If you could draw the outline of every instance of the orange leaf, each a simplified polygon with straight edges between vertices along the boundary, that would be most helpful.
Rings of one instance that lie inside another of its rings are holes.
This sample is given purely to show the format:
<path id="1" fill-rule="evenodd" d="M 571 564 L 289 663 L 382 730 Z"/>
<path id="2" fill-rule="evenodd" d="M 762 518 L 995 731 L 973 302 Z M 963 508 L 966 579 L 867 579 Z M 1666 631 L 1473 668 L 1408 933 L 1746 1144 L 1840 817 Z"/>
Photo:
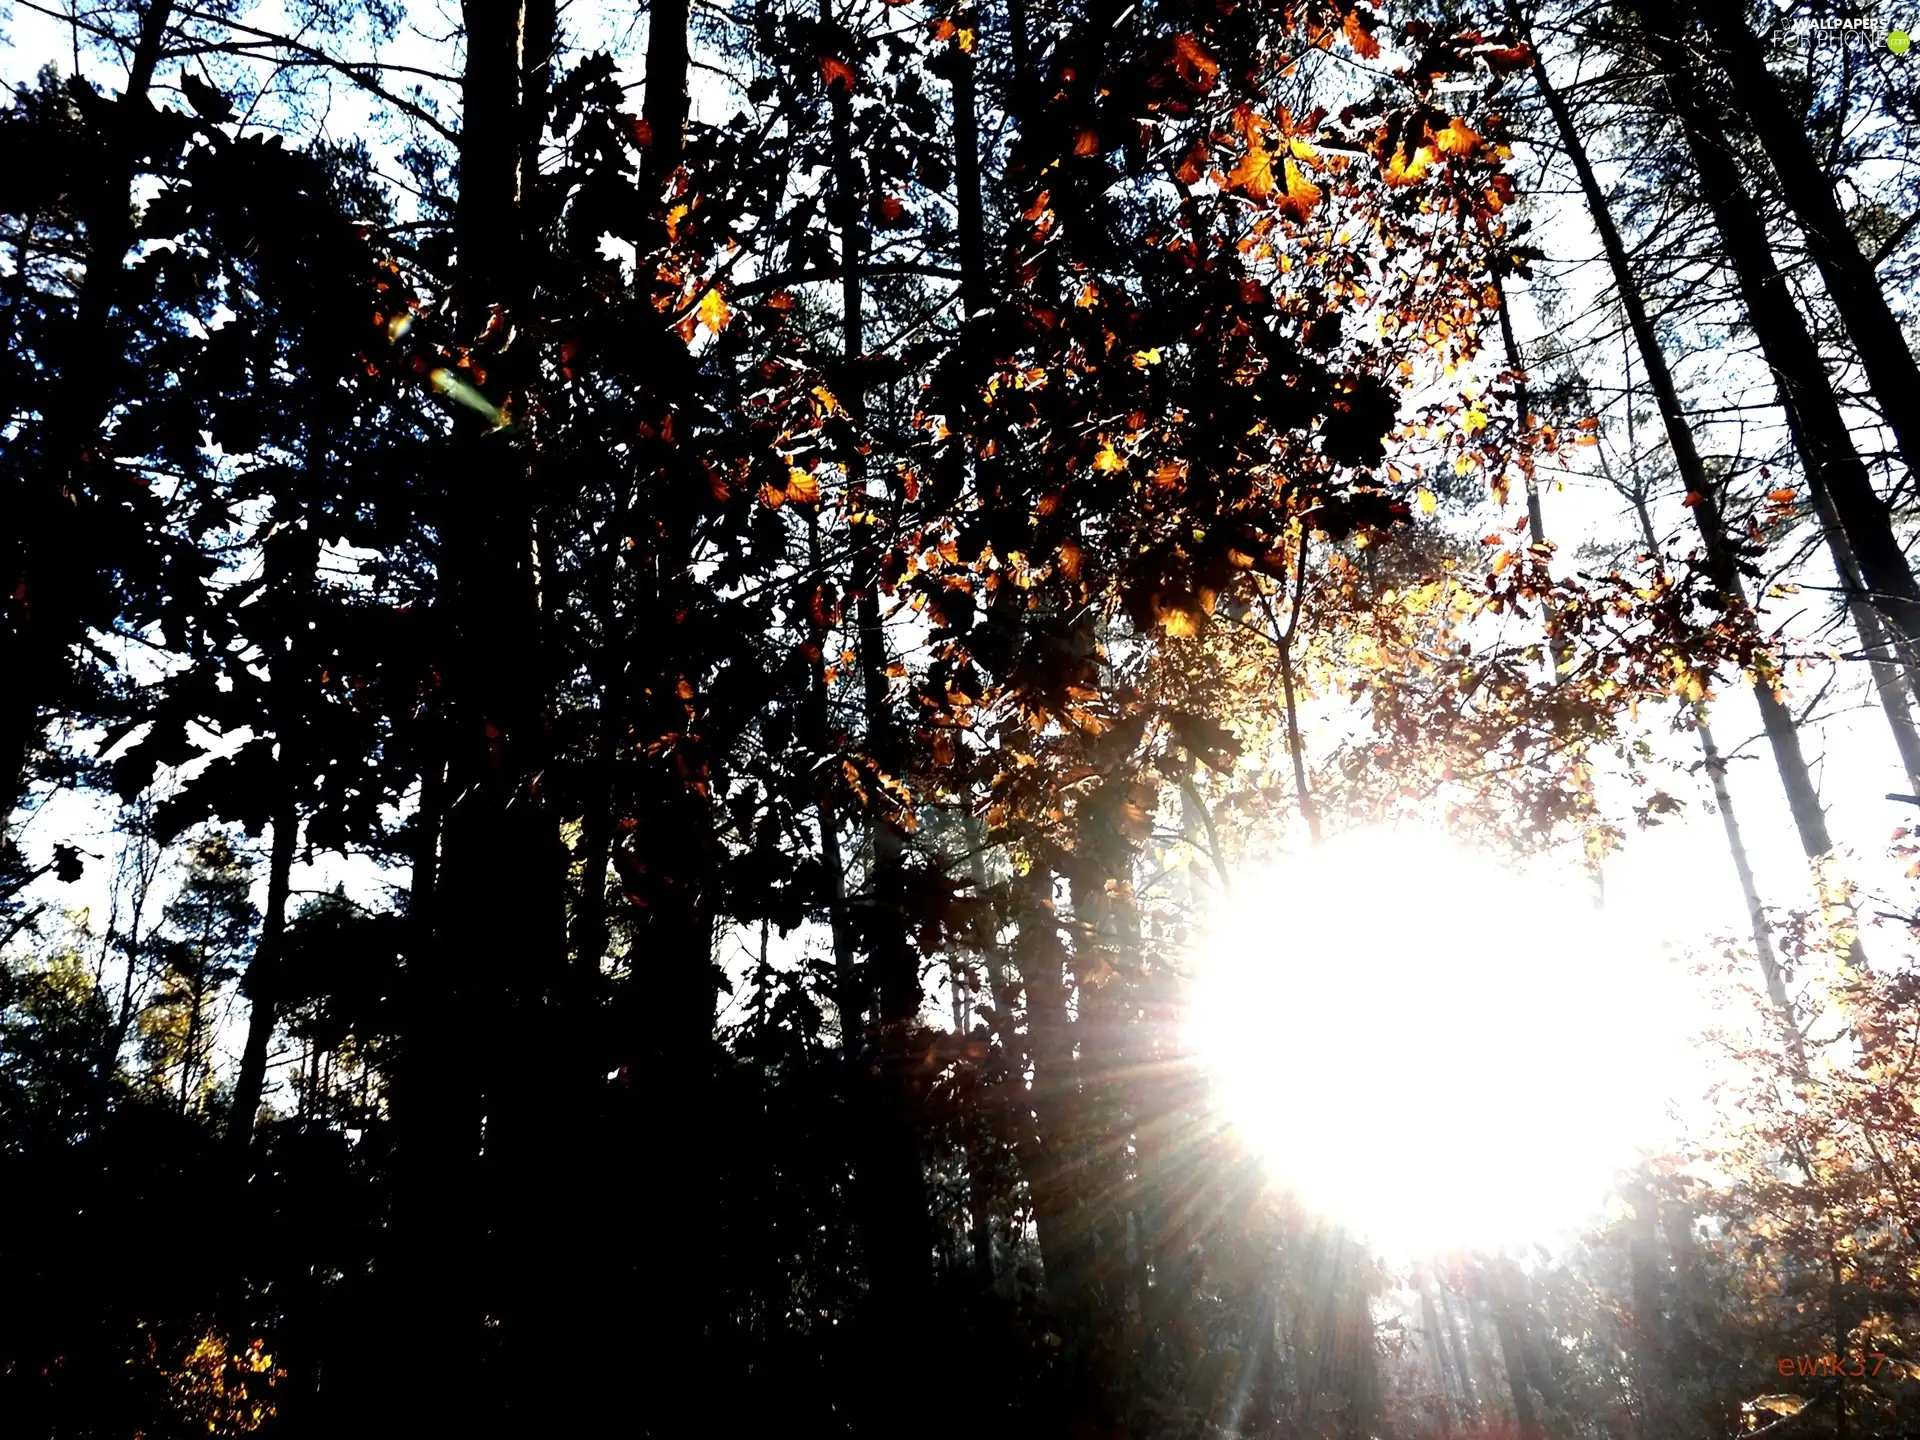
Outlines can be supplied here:
<path id="1" fill-rule="evenodd" d="M 1389 165 L 1385 179 L 1390 186 L 1414 184 L 1423 179 L 1435 158 L 1433 150 L 1423 145 L 1414 150 L 1410 157 L 1404 144 L 1395 153 Z"/>
<path id="2" fill-rule="evenodd" d="M 1778 504 L 1790 504 L 1796 497 L 1797 492 L 1792 488 L 1778 488 L 1767 492 L 1767 499 Z"/>
<path id="3" fill-rule="evenodd" d="M 1369 21 L 1363 19 L 1357 10 L 1350 10 L 1345 17 L 1342 28 L 1345 36 L 1354 53 L 1364 59 L 1378 58 L 1382 50 L 1371 29 Z"/>
<path id="4" fill-rule="evenodd" d="M 835 57 L 823 56 L 819 62 L 820 71 L 829 88 L 842 85 L 846 94 L 852 94 L 855 81 L 854 71 L 845 63 Z"/>
<path id="5" fill-rule="evenodd" d="M 1284 162 L 1285 195 L 1277 202 L 1276 209 L 1290 215 L 1303 224 L 1309 221 L 1322 196 L 1321 188 L 1307 180 L 1294 160 L 1290 158 Z"/>
<path id="6" fill-rule="evenodd" d="M 795 467 L 790 468 L 785 493 L 785 499 L 802 504 L 817 504 L 820 497 L 820 486 L 817 477 L 806 471 Z"/>
<path id="7" fill-rule="evenodd" d="M 1435 134 L 1435 142 L 1440 153 L 1450 156 L 1468 156 L 1483 146 L 1481 137 L 1467 125 L 1464 120 L 1456 117 Z"/>
<path id="8" fill-rule="evenodd" d="M 1189 186 L 1198 182 L 1204 172 L 1207 158 L 1207 150 L 1204 140 L 1197 139 L 1175 172 L 1175 178 L 1181 183 Z"/>
<path id="9" fill-rule="evenodd" d="M 1274 157 L 1262 140 L 1256 138 L 1246 153 L 1226 178 L 1227 187 L 1241 191 L 1256 201 L 1265 201 L 1274 193 L 1276 182 L 1273 163 Z"/>
<path id="10" fill-rule="evenodd" d="M 1219 71 L 1219 64 L 1193 36 L 1183 33 L 1176 35 L 1174 43 L 1174 65 L 1182 79 L 1192 88 L 1204 92 L 1212 88 Z"/>

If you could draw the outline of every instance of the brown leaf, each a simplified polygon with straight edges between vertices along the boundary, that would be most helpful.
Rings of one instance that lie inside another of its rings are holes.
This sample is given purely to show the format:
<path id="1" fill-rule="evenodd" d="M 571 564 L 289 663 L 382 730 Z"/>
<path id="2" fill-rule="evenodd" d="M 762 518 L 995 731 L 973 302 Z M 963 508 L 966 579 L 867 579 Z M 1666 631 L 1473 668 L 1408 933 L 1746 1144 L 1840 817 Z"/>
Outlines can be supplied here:
<path id="1" fill-rule="evenodd" d="M 1435 133 L 1435 143 L 1440 153 L 1454 157 L 1470 155 L 1482 147 L 1483 142 L 1479 134 L 1471 129 L 1462 118 L 1455 117 L 1443 128 Z"/>

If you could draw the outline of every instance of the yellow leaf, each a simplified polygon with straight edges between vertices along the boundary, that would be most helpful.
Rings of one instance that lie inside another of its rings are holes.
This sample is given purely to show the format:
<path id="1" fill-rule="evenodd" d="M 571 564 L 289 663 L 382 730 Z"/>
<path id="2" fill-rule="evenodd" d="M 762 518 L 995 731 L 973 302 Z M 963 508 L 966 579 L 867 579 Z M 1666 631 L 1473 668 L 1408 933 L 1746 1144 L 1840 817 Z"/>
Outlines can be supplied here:
<path id="1" fill-rule="evenodd" d="M 1111 441 L 1103 441 L 1100 449 L 1093 463 L 1093 470 L 1101 472 L 1116 472 L 1125 469 L 1125 461 L 1117 452 Z"/>
<path id="2" fill-rule="evenodd" d="M 1485 430 L 1489 422 L 1488 417 L 1478 406 L 1469 406 L 1463 416 L 1463 427 L 1469 435 Z"/>
<path id="3" fill-rule="evenodd" d="M 1255 138 L 1246 153 L 1226 178 L 1228 188 L 1239 190 L 1258 201 L 1264 201 L 1272 195 L 1276 187 L 1272 154 L 1261 139 Z"/>
<path id="4" fill-rule="evenodd" d="M 717 289 L 708 289 L 700 301 L 696 313 L 701 324 L 711 332 L 717 334 L 723 330 L 730 321 L 731 311 Z"/>
<path id="5" fill-rule="evenodd" d="M 1291 157 L 1284 162 L 1285 194 L 1276 205 L 1277 209 L 1292 216 L 1302 224 L 1310 220 L 1322 196 L 1321 189 L 1306 179 L 1300 168 Z"/>
<path id="6" fill-rule="evenodd" d="M 1467 125 L 1464 120 L 1456 117 L 1450 123 L 1435 134 L 1435 142 L 1440 153 L 1450 156 L 1463 156 L 1471 154 L 1482 145 L 1481 137 Z"/>
<path id="7" fill-rule="evenodd" d="M 817 477 L 810 473 L 797 467 L 790 467 L 784 498 L 798 503 L 809 504 L 817 504 L 820 497 L 820 487 Z"/>
<path id="8" fill-rule="evenodd" d="M 1417 502 L 1423 514 L 1431 515 L 1435 512 L 1437 505 L 1437 498 L 1434 493 L 1423 487 L 1416 491 Z"/>

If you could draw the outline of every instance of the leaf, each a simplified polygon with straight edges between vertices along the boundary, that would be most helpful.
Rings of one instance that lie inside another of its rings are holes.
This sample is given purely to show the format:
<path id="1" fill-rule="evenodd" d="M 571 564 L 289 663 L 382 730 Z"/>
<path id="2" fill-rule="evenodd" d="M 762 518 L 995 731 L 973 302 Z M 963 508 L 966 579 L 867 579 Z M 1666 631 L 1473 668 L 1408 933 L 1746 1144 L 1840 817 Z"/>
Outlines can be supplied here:
<path id="1" fill-rule="evenodd" d="M 1435 157 L 1434 150 L 1424 145 L 1415 148 L 1410 155 L 1403 143 L 1396 151 L 1389 164 L 1385 178 L 1390 187 L 1417 183 L 1424 178 Z"/>
<path id="2" fill-rule="evenodd" d="M 1777 504 L 1790 504 L 1796 499 L 1797 493 L 1795 489 L 1784 487 L 1767 491 L 1767 499 Z"/>
<path id="3" fill-rule="evenodd" d="M 731 318 L 731 311 L 717 289 L 709 288 L 700 301 L 696 312 L 699 322 L 711 332 L 717 334 L 725 329 Z"/>
<path id="4" fill-rule="evenodd" d="M 1381 53 L 1381 48 L 1371 29 L 1371 22 L 1363 18 L 1357 10 L 1349 10 L 1343 22 L 1342 31 L 1354 53 L 1364 59 L 1378 58 Z"/>
<path id="5" fill-rule="evenodd" d="M 1274 156 L 1266 147 L 1263 140 L 1256 138 L 1239 162 L 1226 178 L 1227 188 L 1237 190 L 1258 201 L 1265 201 L 1274 193 L 1276 186 L 1273 164 Z"/>
<path id="6" fill-rule="evenodd" d="M 1471 155 L 1483 146 L 1482 137 L 1470 128 L 1463 119 L 1456 117 L 1434 135 L 1435 143 L 1441 154 L 1455 157 Z"/>
<path id="7" fill-rule="evenodd" d="M 1203 93 L 1212 88 L 1219 72 L 1219 64 L 1192 34 L 1177 34 L 1174 43 L 1174 65 L 1182 79 L 1192 88 Z"/>
<path id="8" fill-rule="evenodd" d="M 1423 514 L 1430 515 L 1434 514 L 1437 507 L 1437 498 L 1431 490 L 1421 487 L 1416 492 L 1416 499 L 1419 507 Z"/>
<path id="9" fill-rule="evenodd" d="M 1322 189 L 1305 178 L 1300 168 L 1291 157 L 1284 162 L 1285 195 L 1276 204 L 1276 209 L 1291 216 L 1303 224 L 1310 220 L 1322 197 Z"/>
<path id="10" fill-rule="evenodd" d="M 819 62 L 820 72 L 829 89 L 839 86 L 843 88 L 843 93 L 850 95 L 854 89 L 855 77 L 853 70 L 844 62 L 832 56 L 821 56 Z"/>
<path id="11" fill-rule="evenodd" d="M 1100 448 L 1093 462 L 1093 469 L 1098 472 L 1117 472 L 1125 469 L 1125 461 L 1118 453 L 1110 440 L 1103 440 Z"/>
<path id="12" fill-rule="evenodd" d="M 816 505 L 820 498 L 820 486 L 816 476 L 797 467 L 789 468 L 785 498 L 796 503 Z"/>
<path id="13" fill-rule="evenodd" d="M 1204 140 L 1196 139 L 1193 145 L 1181 162 L 1175 172 L 1175 178 L 1182 184 L 1190 186 L 1198 182 L 1205 170 L 1208 153 Z"/>

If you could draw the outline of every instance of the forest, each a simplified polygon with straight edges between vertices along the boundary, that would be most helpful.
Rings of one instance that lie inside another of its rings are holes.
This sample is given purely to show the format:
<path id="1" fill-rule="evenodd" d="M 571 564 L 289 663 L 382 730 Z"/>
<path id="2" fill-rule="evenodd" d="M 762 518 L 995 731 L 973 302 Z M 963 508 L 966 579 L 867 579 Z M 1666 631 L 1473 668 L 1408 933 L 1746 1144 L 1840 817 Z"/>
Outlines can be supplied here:
<path id="1" fill-rule="evenodd" d="M 1920 1426 L 1920 586 L 1907 550 L 1920 507 L 1920 68 L 1899 12 L 1804 0 L 4 0 L 0 49 L 0 1436 L 1022 1436 L 1086 1440 L 1898 1440 Z"/>

